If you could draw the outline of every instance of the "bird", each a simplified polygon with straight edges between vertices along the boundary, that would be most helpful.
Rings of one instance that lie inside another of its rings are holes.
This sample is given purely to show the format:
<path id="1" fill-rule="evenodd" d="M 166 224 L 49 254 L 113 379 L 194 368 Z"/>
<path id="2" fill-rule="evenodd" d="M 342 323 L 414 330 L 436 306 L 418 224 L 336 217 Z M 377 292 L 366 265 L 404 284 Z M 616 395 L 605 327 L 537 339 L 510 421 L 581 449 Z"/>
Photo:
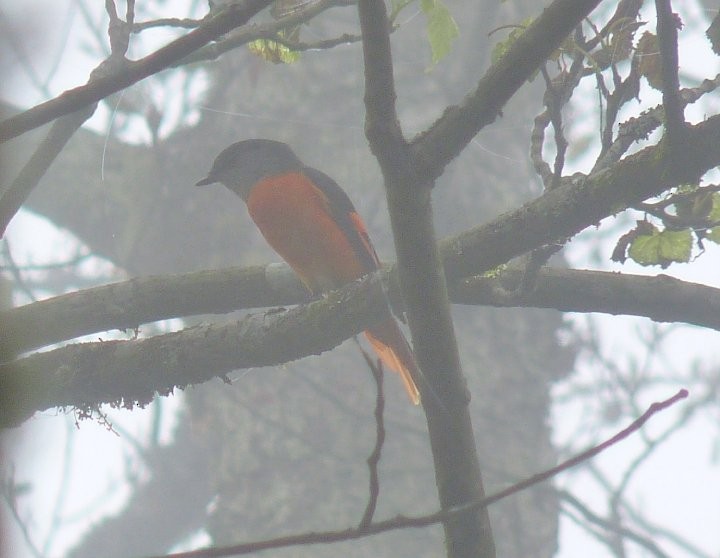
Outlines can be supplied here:
<path id="1" fill-rule="evenodd" d="M 267 242 L 291 267 L 311 294 L 318 295 L 338 288 L 380 268 L 380 263 L 364 223 L 345 191 L 328 175 L 304 164 L 286 143 L 268 139 L 248 139 L 231 144 L 216 157 L 207 176 L 196 183 L 198 187 L 220 182 L 245 201 L 250 216 Z M 420 404 L 420 394 L 415 381 L 421 377 L 412 349 L 388 307 L 387 314 L 381 321 L 367 329 L 364 334 L 383 365 L 399 374 L 412 404 Z"/>

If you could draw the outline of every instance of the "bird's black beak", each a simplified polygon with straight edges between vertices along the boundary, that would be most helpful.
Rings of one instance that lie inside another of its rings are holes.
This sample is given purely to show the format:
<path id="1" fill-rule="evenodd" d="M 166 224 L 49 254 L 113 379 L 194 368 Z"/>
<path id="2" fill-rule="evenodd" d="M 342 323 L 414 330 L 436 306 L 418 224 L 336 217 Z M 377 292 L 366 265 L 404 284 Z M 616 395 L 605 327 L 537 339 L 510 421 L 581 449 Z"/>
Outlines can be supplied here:
<path id="1" fill-rule="evenodd" d="M 208 176 L 202 179 L 195 184 L 195 186 L 203 186 L 213 184 L 217 182 L 216 178 L 215 180 L 211 175 L 208 175 Z"/>

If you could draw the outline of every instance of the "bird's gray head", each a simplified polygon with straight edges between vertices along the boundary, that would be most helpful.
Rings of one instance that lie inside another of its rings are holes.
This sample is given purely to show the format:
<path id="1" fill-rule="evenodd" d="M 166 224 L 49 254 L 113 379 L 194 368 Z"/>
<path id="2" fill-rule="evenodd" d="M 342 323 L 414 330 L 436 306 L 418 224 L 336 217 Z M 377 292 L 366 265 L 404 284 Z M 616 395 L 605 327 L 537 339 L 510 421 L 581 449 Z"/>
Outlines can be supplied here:
<path id="1" fill-rule="evenodd" d="M 246 200 L 252 187 L 259 181 L 272 176 L 302 170 L 303 164 L 287 144 L 278 141 L 263 139 L 251 139 L 234 143 L 224 150 L 217 156 L 207 177 L 196 183 L 197 187 L 219 182 L 223 184 Z"/>

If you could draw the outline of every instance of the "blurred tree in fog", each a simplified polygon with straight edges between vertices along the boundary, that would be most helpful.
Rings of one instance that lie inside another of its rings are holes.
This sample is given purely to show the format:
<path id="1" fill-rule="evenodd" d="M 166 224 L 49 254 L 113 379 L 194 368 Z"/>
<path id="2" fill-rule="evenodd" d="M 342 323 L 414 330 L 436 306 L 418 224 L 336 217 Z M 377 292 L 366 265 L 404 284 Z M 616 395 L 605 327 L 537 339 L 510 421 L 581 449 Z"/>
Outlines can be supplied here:
<path id="1" fill-rule="evenodd" d="M 557 342 L 566 327 L 558 310 L 636 315 L 718 329 L 718 290 L 676 281 L 570 270 L 556 253 L 577 233 L 614 214 L 615 259 L 665 267 L 695 257 L 705 245 L 720 241 L 720 187 L 699 180 L 720 162 L 720 117 L 712 113 L 693 127 L 683 121 L 683 107 L 715 91 L 718 77 L 695 83 L 678 82 L 676 22 L 667 1 L 553 2 L 543 22 L 537 2 L 464 1 L 390 3 L 394 26 L 391 34 L 398 117 L 417 164 L 432 190 L 433 214 L 445 267 L 479 461 L 487 495 L 557 463 L 549 434 L 550 389 L 571 372 L 578 347 Z M 249 287 L 233 276 L 247 298 L 213 307 L 212 275 L 191 277 L 195 290 L 180 291 L 173 274 L 278 261 L 247 216 L 241 201 L 223 188 L 196 190 L 192 184 L 205 175 L 215 155 L 232 142 L 257 136 L 289 142 L 304 162 L 331 175 L 348 193 L 366 222 L 381 259 L 395 261 L 381 170 L 366 140 L 365 67 L 356 2 L 278 2 L 272 8 L 182 59 L 172 68 L 101 99 L 94 122 L 104 121 L 102 133 L 79 127 L 94 107 L 21 135 L 11 132 L 18 121 L 7 120 L 1 137 L 20 136 L 6 143 L 0 215 L 13 215 L 18 203 L 64 229 L 130 279 L 159 275 L 157 283 L 80 300 L 79 315 L 97 314 L 86 333 L 140 325 L 141 339 L 124 342 L 131 348 L 154 329 L 142 323 L 184 316 L 184 327 L 240 319 L 238 314 L 305 301 L 296 283 L 281 274 L 281 287 L 258 280 Z M 197 377 L 223 377 L 188 387 L 172 443 L 145 448 L 148 479 L 136 484 L 125 508 L 96 522 L 68 557 L 158 555 L 203 529 L 216 545 L 357 525 L 368 503 L 367 460 L 376 439 L 375 384 L 354 342 L 321 354 L 262 369 L 219 368 L 211 350 L 196 355 L 208 365 Z M 421 409 L 408 405 L 394 374 L 387 378 L 378 519 L 439 510 L 435 466 Z M 82 12 L 101 60 L 88 86 L 116 81 L 139 69 L 123 58 L 140 59 L 168 38 L 213 25 L 211 20 L 163 20 L 159 17 L 202 17 L 204 5 L 156 2 L 128 9 L 110 2 L 103 19 L 83 3 Z M 573 505 L 573 495 L 540 485 L 490 507 L 490 523 L 498 557 L 542 557 L 556 554 L 561 506 Z M 333 544 L 269 551 L 268 555 L 425 556 L 466 555 L 435 525 Z M 4 342 L 3 388 L 43 401 L 42 375 L 25 380 L 36 361 L 10 361 L 15 352 L 77 337 L 70 318 L 58 318 L 59 340 L 24 341 L 56 319 L 41 307 Z M 74 403 L 86 414 L 105 402 L 133 403 L 129 393 L 172 390 L 152 373 L 144 384 L 105 392 L 87 384 L 98 399 Z M 444 42 L 425 27 L 433 11 L 445 8 L 458 24 L 458 37 Z M 263 58 L 258 30 L 290 49 L 292 63 L 272 63 Z M 616 529 L 607 529 L 608 548 L 620 557 L 627 540 L 648 546 L 618 519 Z M 3 394 L 7 426 L 51 405 L 70 405 L 73 393 L 43 406 L 17 409 Z M 80 269 L 43 288 L 55 294 L 88 286 Z M 34 152 L 39 185 L 18 171 Z M 566 170 L 588 152 L 594 159 L 580 174 Z M 434 62 L 434 40 L 451 47 L 449 54 Z M 50 356 L 43 364 L 67 371 L 68 361 Z M 153 365 L 172 373 L 183 366 L 171 360 Z M 652 87 L 663 96 L 660 106 L 644 97 Z M 197 311 L 188 311 L 188 292 L 198 293 Z M 210 2 L 221 19 L 223 2 Z M 117 356 L 115 367 L 132 366 Z M 8 311 L 7 324 L 21 320 Z M 630 406 L 623 416 L 639 414 Z"/>

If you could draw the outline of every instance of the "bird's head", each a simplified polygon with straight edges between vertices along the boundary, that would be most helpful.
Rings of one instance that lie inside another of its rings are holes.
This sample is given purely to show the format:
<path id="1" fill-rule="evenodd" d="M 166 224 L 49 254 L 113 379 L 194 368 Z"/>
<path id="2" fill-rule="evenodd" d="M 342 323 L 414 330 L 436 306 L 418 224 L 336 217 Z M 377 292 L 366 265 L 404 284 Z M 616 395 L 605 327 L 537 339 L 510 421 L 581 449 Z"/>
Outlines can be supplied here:
<path id="1" fill-rule="evenodd" d="M 234 143 L 221 152 L 216 158 L 208 175 L 196 183 L 196 187 L 217 183 L 222 183 L 246 201 L 250 191 L 258 181 L 272 176 L 302 170 L 303 164 L 287 144 L 277 141 L 265 139 L 251 139 Z"/>

